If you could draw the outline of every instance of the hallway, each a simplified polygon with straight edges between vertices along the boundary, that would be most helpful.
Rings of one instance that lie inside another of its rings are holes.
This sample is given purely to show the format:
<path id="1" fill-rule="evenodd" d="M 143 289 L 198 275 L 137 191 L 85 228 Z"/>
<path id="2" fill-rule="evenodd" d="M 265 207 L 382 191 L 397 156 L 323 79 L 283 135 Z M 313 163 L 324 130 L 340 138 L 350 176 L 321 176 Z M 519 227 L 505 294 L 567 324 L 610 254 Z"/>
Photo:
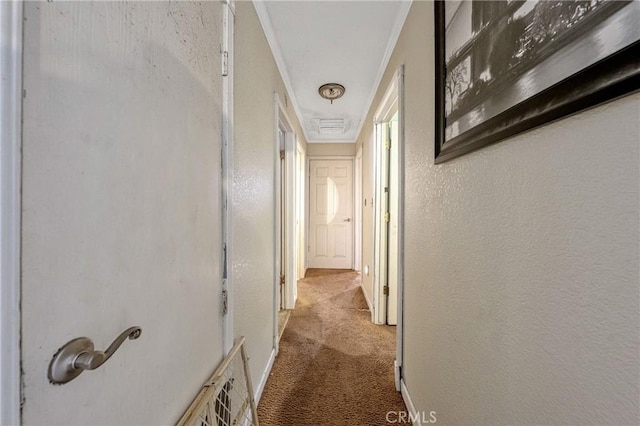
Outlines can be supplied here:
<path id="1" fill-rule="evenodd" d="M 393 362 L 395 355 L 395 327 L 375 325 L 371 323 L 370 314 L 360 286 L 360 275 L 354 271 L 310 269 L 305 278 L 299 281 L 299 298 L 280 342 L 280 349 L 258 407 L 258 415 L 262 425 L 298 425 L 307 424 L 330 425 L 358 425 L 385 424 L 386 412 L 406 411 L 401 395 L 394 388 Z"/>
<path id="2" fill-rule="evenodd" d="M 211 380 L 238 338 L 243 337 L 249 385 L 264 425 L 380 425 L 403 420 L 397 411 L 407 410 L 417 425 L 526 425 L 640 425 L 640 61 L 640 27 L 631 19 L 610 27 L 602 43 L 573 44 L 586 59 L 622 40 L 616 33 L 634 34 L 632 44 L 584 69 L 574 60 L 540 61 L 571 73 L 558 87 L 567 89 L 552 109 L 569 115 L 520 114 L 520 102 L 502 118 L 476 126 L 465 143 L 443 142 L 447 67 L 440 51 L 493 32 L 492 18 L 506 24 L 521 7 L 541 24 L 566 22 L 565 2 L 303 1 L 4 1 L 0 6 L 0 425 L 176 425 L 203 389 L 210 396 Z M 80 361 L 94 355 L 60 350 L 81 337 L 91 340 L 98 368 Z M 277 310 L 295 308 L 279 344 Z M 479 147 L 489 126 L 504 140 Z M 218 412 L 223 413 L 232 381 L 223 382 Z M 397 328 L 372 324 L 392 322 L 389 306 L 401 312 Z M 311 261 L 326 254 L 347 264 L 318 264 Z M 618 4 L 638 17 L 640 0 Z M 142 328 L 140 338 L 120 340 L 132 326 Z M 76 378 L 62 385 L 56 365 Z M 542 109 L 547 91 L 527 99 Z M 386 258 L 384 248 L 399 255 L 397 265 Z M 589 95 L 578 81 L 600 88 Z M 403 349 L 396 355 L 396 331 Z"/>

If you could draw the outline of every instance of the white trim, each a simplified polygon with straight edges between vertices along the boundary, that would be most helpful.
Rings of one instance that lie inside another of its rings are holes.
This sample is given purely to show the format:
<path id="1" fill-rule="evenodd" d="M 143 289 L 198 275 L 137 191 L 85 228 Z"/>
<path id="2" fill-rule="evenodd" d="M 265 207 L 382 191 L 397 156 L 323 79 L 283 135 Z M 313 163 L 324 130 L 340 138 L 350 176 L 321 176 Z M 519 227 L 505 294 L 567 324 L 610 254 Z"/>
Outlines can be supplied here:
<path id="1" fill-rule="evenodd" d="M 267 381 L 269 377 L 276 358 L 276 349 L 274 348 L 271 353 L 268 361 L 264 371 L 261 377 L 260 382 L 254 392 L 256 404 L 258 404 L 260 400 L 265 387 Z"/>
<path id="2" fill-rule="evenodd" d="M 223 78 L 222 127 L 222 183 L 221 187 L 222 227 L 222 239 L 223 247 L 226 247 L 226 257 L 223 251 L 226 262 L 222 264 L 227 277 L 223 277 L 222 289 L 226 290 L 227 302 L 227 313 L 223 317 L 223 350 L 225 354 L 232 350 L 234 339 L 234 298 L 232 256 L 232 248 L 233 188 L 233 142 L 234 118 L 233 113 L 234 109 L 233 102 L 233 77 L 234 63 L 233 59 L 234 9 L 234 0 L 224 0 L 223 25 L 223 51 L 228 52 L 228 75 Z"/>
<path id="3" fill-rule="evenodd" d="M 374 81 L 376 83 L 372 86 L 372 90 L 367 101 L 363 113 L 361 114 L 362 118 L 367 116 L 379 87 L 394 49 L 412 5 L 413 0 L 404 0 L 395 22 L 386 49 L 385 53 L 376 77 Z M 362 119 L 358 128 L 354 141 L 356 141 L 366 120 Z"/>
<path id="4" fill-rule="evenodd" d="M 398 326 L 397 331 L 398 337 L 397 341 L 399 346 L 397 352 L 399 368 L 402 364 L 402 331 L 401 318 L 403 314 L 401 296 L 403 289 L 402 279 L 404 275 L 403 270 L 403 219 L 404 165 L 404 128 L 403 103 L 401 89 L 403 89 L 404 66 L 400 66 L 386 89 L 373 117 L 374 123 L 373 163 L 374 177 L 374 211 L 373 224 L 374 246 L 373 286 L 374 304 L 372 315 L 374 324 L 385 324 L 387 320 L 386 300 L 383 296 L 382 288 L 384 284 L 381 279 L 381 271 L 388 266 L 384 264 L 380 256 L 383 240 L 380 214 L 382 210 L 382 201 L 380 197 L 382 183 L 380 173 L 381 164 L 384 158 L 381 149 L 384 137 L 383 133 L 386 123 L 397 110 L 399 114 L 398 150 L 398 168 L 399 172 L 398 189 L 398 263 L 398 275 L 397 279 L 398 287 Z"/>
<path id="5" fill-rule="evenodd" d="M 342 160 L 355 159 L 355 155 L 313 155 L 311 156 L 307 156 L 307 162 L 311 160 Z"/>
<path id="6" fill-rule="evenodd" d="M 279 287 L 279 277 L 281 269 L 281 215 L 282 213 L 280 204 L 281 188 L 280 153 L 279 130 L 281 103 L 277 91 L 274 94 L 274 137 L 273 141 L 274 149 L 274 200 L 274 246 L 273 251 L 274 255 L 273 296 L 272 318 L 273 322 L 273 336 L 272 334 L 273 348 L 277 354 L 279 346 L 278 333 L 278 318 L 280 290 Z"/>
<path id="7" fill-rule="evenodd" d="M 301 126 L 305 138 L 308 143 L 354 143 L 357 141 L 386 69 L 411 7 L 413 0 L 401 0 L 401 5 L 392 29 L 384 54 L 367 100 L 364 105 L 359 125 L 354 138 L 338 139 L 333 139 L 330 141 L 319 139 L 314 139 L 309 136 L 304 126 Z M 292 105 L 300 123 L 303 123 L 303 117 L 292 87 L 291 82 L 280 47 L 279 46 L 268 12 L 265 5 L 265 0 L 254 0 L 252 1 L 278 69 L 280 73 L 286 89 L 289 94 Z"/>
<path id="8" fill-rule="evenodd" d="M 404 65 L 400 65 L 397 78 L 398 112 L 398 164 L 399 168 L 398 191 L 398 253 L 397 304 L 396 349 L 396 380 L 401 382 L 404 356 L 404 276 L 405 258 L 404 254 L 405 228 L 405 134 L 405 120 Z"/>
<path id="9" fill-rule="evenodd" d="M 399 105 L 397 105 L 397 100 L 399 96 L 398 90 L 399 86 L 398 81 L 401 76 L 403 76 L 403 64 L 395 73 L 384 94 L 374 115 L 374 122 L 378 123 L 386 121 L 391 118 L 391 112 L 399 109 Z"/>
<path id="10" fill-rule="evenodd" d="M 374 324 L 386 324 L 386 317 L 387 313 L 386 304 L 386 299 L 383 290 L 385 284 L 382 278 L 383 272 L 387 266 L 383 253 L 383 247 L 386 247 L 386 233 L 382 231 L 385 226 L 382 219 L 383 201 L 381 196 L 384 176 L 383 173 L 386 173 L 386 166 L 383 171 L 383 163 L 386 163 L 386 155 L 384 145 L 384 134 L 387 127 L 384 123 L 384 116 L 380 117 L 376 115 L 374 127 L 373 160 L 374 191 L 373 208 L 373 234 L 374 238 L 373 257 L 373 299 L 374 304 L 373 315 L 373 320 Z"/>
<path id="11" fill-rule="evenodd" d="M 2 319 L 0 323 L 0 425 L 21 425 L 21 350 L 20 346 L 21 320 L 20 310 L 21 258 L 21 183 L 22 103 L 23 3 L 19 1 L 1 1 L 0 6 L 0 42 L 2 46 L 0 61 L 0 147 L 0 211 L 0 314 Z"/>
<path id="12" fill-rule="evenodd" d="M 285 276 L 290 275 L 291 261 L 286 261 L 294 258 L 293 250 L 296 246 L 291 244 L 292 234 L 295 229 L 295 225 L 292 221 L 296 216 L 291 214 L 289 199 L 283 213 L 280 203 L 281 191 L 280 151 L 279 134 L 281 127 L 285 132 L 285 170 L 289 171 L 295 168 L 295 161 L 292 160 L 296 143 L 294 130 L 286 110 L 277 92 L 274 92 L 274 195 L 275 214 L 274 239 L 274 252 L 275 256 L 273 290 L 273 346 L 277 353 L 279 347 L 278 334 L 278 313 L 280 305 L 280 287 L 279 283 L 281 267 L 280 257 L 281 243 L 281 215 L 284 215 L 286 231 L 288 242 L 285 255 Z M 294 283 L 290 282 L 293 276 L 289 276 L 289 282 L 285 284 L 285 293 L 284 308 L 292 309 L 286 305 L 296 303 L 290 295 L 295 293 Z M 287 191 L 289 191 L 293 175 L 290 172 L 287 176 Z"/>
<path id="13" fill-rule="evenodd" d="M 411 397 L 411 396 L 404 380 L 402 379 L 400 383 L 401 391 L 402 396 L 408 411 L 411 415 L 411 418 L 414 419 L 413 426 L 422 426 L 421 417 L 419 416 Z"/>
<path id="14" fill-rule="evenodd" d="M 285 257 L 286 261 L 285 268 L 285 297 L 284 304 L 285 309 L 293 309 L 295 305 L 295 299 L 297 280 L 297 259 L 296 228 L 295 224 L 296 216 L 296 193 L 295 189 L 296 177 L 296 163 L 295 159 L 297 148 L 295 133 L 290 130 L 286 132 L 285 143 L 285 158 L 284 162 L 285 168 L 285 188 L 287 195 L 285 202 L 284 222 L 286 227 L 285 234 L 286 238 Z"/>
<path id="15" fill-rule="evenodd" d="M 262 27 L 264 33 L 281 76 L 287 92 L 289 94 L 291 103 L 298 119 L 302 124 L 302 115 L 293 90 L 288 72 L 278 43 L 271 22 L 264 0 L 253 0 L 252 2 Z M 301 126 L 306 140 L 309 141 L 309 138 L 303 126 Z"/>
<path id="16" fill-rule="evenodd" d="M 293 132 L 293 128 L 292 121 L 289 116 L 287 112 L 286 108 L 282 102 L 278 93 L 274 92 L 275 101 L 276 105 L 276 109 L 277 119 L 284 125 L 286 132 Z"/>
<path id="17" fill-rule="evenodd" d="M 307 195 L 306 184 L 306 150 L 299 140 L 296 143 L 296 174 L 295 178 L 296 186 L 296 220 L 299 220 L 298 229 L 302 238 L 296 235 L 296 252 L 297 256 L 296 261 L 296 278 L 301 279 L 305 277 L 306 273 L 307 242 L 306 227 L 306 199 Z M 296 284 L 294 302 L 297 298 L 297 281 Z M 302 166 L 299 169 L 298 165 Z"/>
<path id="18" fill-rule="evenodd" d="M 354 242 L 354 270 L 361 272 L 362 268 L 362 223 L 363 203 L 362 196 L 363 192 L 362 177 L 362 146 L 359 146 L 354 159 Z"/>
<path id="19" fill-rule="evenodd" d="M 309 237 L 310 227 L 310 167 L 309 156 L 305 154 L 305 165 L 304 163 L 305 171 L 304 173 L 305 175 L 304 183 L 305 187 L 305 195 L 304 216 L 305 220 L 304 227 L 305 240 L 304 244 L 305 260 L 304 266 L 305 270 L 305 275 L 306 277 L 306 272 L 309 268 L 310 246 L 310 239 Z"/>
<path id="20" fill-rule="evenodd" d="M 286 182 L 284 184 L 286 193 L 290 195 L 285 200 L 285 210 L 281 213 L 284 217 L 286 243 L 284 256 L 285 258 L 285 264 L 283 268 L 285 276 L 285 295 L 283 305 L 284 309 L 293 309 L 295 305 L 297 278 L 297 274 L 296 267 L 297 263 L 295 225 L 295 191 L 296 167 L 295 157 L 297 149 L 297 140 L 292 123 L 288 115 L 285 107 L 281 101 L 279 96 L 276 92 L 276 107 L 277 113 L 276 134 L 281 127 L 285 134 L 285 139 L 283 147 L 278 146 L 278 165 L 280 164 L 279 151 L 282 148 L 285 153 L 284 165 Z M 279 169 L 278 177 L 282 176 Z M 282 183 L 279 180 L 279 189 Z M 277 198 L 279 202 L 280 194 Z"/>

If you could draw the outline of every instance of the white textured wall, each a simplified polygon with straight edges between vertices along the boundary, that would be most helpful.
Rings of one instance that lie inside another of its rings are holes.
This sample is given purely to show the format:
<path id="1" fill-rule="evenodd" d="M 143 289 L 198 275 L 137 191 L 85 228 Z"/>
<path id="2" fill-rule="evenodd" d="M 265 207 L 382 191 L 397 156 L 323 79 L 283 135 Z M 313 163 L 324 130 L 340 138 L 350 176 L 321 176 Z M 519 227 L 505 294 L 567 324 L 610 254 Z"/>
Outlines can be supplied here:
<path id="1" fill-rule="evenodd" d="M 309 143 L 307 150 L 307 156 L 355 156 L 356 152 L 356 143 Z"/>
<path id="2" fill-rule="evenodd" d="M 278 93 L 282 103 L 286 98 L 286 91 L 252 2 L 241 1 L 236 3 L 235 35 L 234 111 L 235 117 L 233 204 L 233 230 L 232 263 L 234 278 L 234 331 L 237 336 L 245 336 L 254 388 L 258 387 L 262 379 L 273 347 L 274 313 L 275 222 L 275 195 L 274 190 L 276 155 L 274 93 Z M 300 142 L 306 144 L 290 103 L 287 112 Z"/>
<path id="3" fill-rule="evenodd" d="M 176 422 L 221 359 L 220 280 L 220 150 L 221 86 L 219 48 L 221 37 L 221 5 L 216 2 L 193 3 L 141 2 L 25 2 L 23 189 L 23 251 L 22 255 L 23 365 L 25 376 L 24 424 L 141 425 L 169 424 Z M 133 324 L 143 327 L 140 339 L 126 342 L 106 364 L 60 387 L 47 382 L 47 366 L 55 350 L 73 337 L 88 336 L 101 351 L 123 330 Z"/>
<path id="4" fill-rule="evenodd" d="M 438 424 L 454 425 L 471 424 L 639 424 L 639 230 L 640 94 L 636 94 L 562 120 L 441 165 L 434 166 L 433 96 L 433 3 L 415 1 L 383 81 L 382 92 L 400 63 L 406 63 L 406 86 L 405 371 L 406 382 L 418 410 L 437 412 Z M 370 144 L 370 131 L 363 136 L 366 153 Z"/>

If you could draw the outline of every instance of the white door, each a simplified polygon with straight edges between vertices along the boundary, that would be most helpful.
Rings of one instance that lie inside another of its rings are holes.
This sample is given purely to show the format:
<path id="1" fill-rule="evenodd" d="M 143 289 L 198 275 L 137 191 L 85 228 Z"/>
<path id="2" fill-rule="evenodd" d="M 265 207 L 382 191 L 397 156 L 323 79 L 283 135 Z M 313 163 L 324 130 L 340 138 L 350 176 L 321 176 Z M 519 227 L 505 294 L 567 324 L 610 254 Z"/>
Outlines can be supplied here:
<path id="1" fill-rule="evenodd" d="M 349 160 L 310 160 L 309 226 L 310 232 L 309 239 L 309 268 L 351 269 L 353 265 L 353 161 Z"/>
<path id="2" fill-rule="evenodd" d="M 24 61 L 22 227 L 22 364 L 24 375 L 23 424 L 92 425 L 175 424 L 222 358 L 221 141 L 221 102 L 220 51 L 223 5 L 218 3 L 122 2 L 24 2 Z M 105 350 L 120 333 L 132 325 L 143 328 L 138 340 L 126 340 L 106 363 L 93 371 L 86 371 L 69 383 L 54 386 L 48 379 L 48 364 L 58 349 L 72 339 L 84 336 L 93 340 L 96 350 Z"/>

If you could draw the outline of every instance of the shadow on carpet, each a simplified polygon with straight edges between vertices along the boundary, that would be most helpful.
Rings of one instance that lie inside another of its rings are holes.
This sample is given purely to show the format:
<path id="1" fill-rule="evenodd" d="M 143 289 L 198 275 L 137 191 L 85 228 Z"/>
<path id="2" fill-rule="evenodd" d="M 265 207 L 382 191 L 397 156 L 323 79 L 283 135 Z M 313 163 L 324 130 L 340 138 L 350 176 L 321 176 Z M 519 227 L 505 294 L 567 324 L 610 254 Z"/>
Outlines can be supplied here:
<path id="1" fill-rule="evenodd" d="M 395 327 L 374 325 L 360 286 L 360 276 L 357 272 L 341 270 L 316 270 L 308 271 L 306 277 L 298 282 L 298 301 L 280 342 L 280 349 L 258 407 L 258 414 L 261 425 L 347 425 L 351 426 L 387 424 L 386 417 L 388 412 L 407 411 L 401 396 L 395 389 L 393 365 L 395 354 Z"/>

